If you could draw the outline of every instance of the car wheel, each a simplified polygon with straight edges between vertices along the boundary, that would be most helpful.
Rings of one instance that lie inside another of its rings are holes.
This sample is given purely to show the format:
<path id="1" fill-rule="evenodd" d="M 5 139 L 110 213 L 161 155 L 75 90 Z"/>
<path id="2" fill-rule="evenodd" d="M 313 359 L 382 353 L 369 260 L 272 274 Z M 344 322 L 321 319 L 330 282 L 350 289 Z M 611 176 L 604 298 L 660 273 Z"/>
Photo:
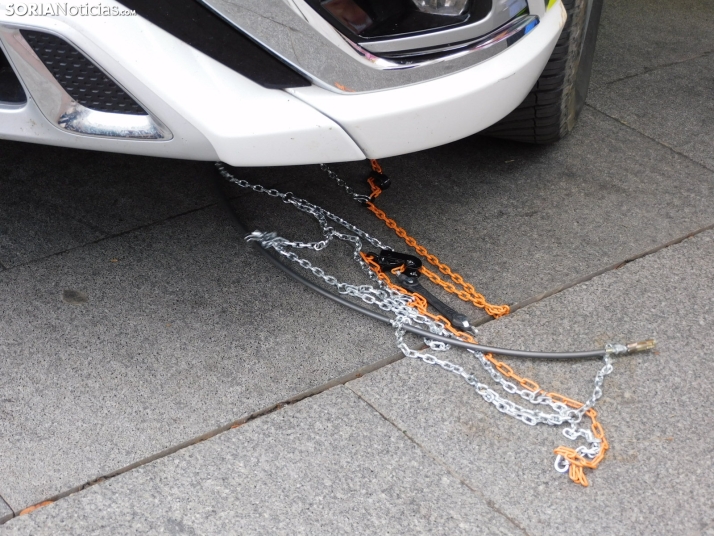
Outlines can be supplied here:
<path id="1" fill-rule="evenodd" d="M 503 119 L 483 132 L 489 136 L 531 143 L 545 144 L 555 142 L 566 136 L 574 127 L 584 105 L 589 85 L 592 65 L 603 0 L 562 0 L 568 15 L 566 23 L 553 52 L 543 72 L 535 85 L 526 98 L 516 109 Z"/>

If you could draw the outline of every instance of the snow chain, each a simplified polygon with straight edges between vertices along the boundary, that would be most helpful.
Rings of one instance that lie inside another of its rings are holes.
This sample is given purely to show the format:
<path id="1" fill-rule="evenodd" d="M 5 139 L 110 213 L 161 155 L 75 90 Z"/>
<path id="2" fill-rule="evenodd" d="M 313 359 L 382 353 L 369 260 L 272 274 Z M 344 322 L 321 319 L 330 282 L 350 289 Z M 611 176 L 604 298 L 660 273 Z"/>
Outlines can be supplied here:
<path id="1" fill-rule="evenodd" d="M 546 424 L 552 426 L 570 425 L 562 429 L 563 435 L 571 441 L 582 440 L 587 444 L 573 448 L 562 446 L 555 449 L 555 470 L 569 474 L 570 479 L 584 486 L 589 485 L 583 469 L 597 469 L 609 447 L 604 431 L 598 420 L 594 405 L 601 398 L 604 378 L 613 371 L 611 356 L 627 353 L 627 347 L 619 344 L 607 345 L 603 366 L 596 375 L 592 394 L 585 404 L 553 392 L 546 392 L 534 381 L 518 375 L 511 367 L 488 354 L 468 349 L 492 379 L 508 394 L 516 395 L 534 408 L 530 409 L 499 394 L 463 368 L 435 355 L 450 350 L 450 345 L 425 338 L 426 350 L 411 349 L 405 341 L 404 325 L 423 326 L 431 333 L 475 343 L 474 337 L 465 330 L 456 329 L 443 314 L 433 314 L 427 309 L 431 303 L 420 294 L 394 284 L 378 262 L 378 256 L 363 251 L 363 241 L 379 249 L 389 258 L 392 248 L 337 215 L 292 194 L 252 184 L 229 173 L 221 163 L 216 163 L 219 173 L 228 181 L 242 188 L 277 198 L 316 219 L 322 231 L 323 239 L 315 242 L 290 241 L 273 233 L 254 231 L 245 240 L 258 242 L 264 248 L 273 250 L 336 289 L 342 295 L 351 296 L 392 314 L 398 348 L 405 356 L 437 366 L 462 378 L 487 402 L 501 412 L 529 425 Z M 495 318 L 508 314 L 508 305 L 492 305 L 470 284 L 420 245 L 372 202 L 389 183 L 378 162 L 372 159 L 373 172 L 368 181 L 373 193 L 368 196 L 357 193 L 324 164 L 320 167 L 354 199 L 364 205 L 428 262 L 452 280 L 451 284 L 419 264 L 418 271 L 436 284 L 467 302 L 482 309 Z M 293 251 L 303 249 L 320 251 L 336 239 L 351 245 L 353 259 L 374 285 L 355 285 L 339 281 Z M 403 278 L 407 263 L 388 270 L 395 275 Z M 584 416 L 590 420 L 590 428 L 579 426 Z M 550 408 L 550 413 L 540 411 L 539 406 Z M 394 253 L 392 258 L 411 257 Z M 330 222 L 344 229 L 339 232 Z"/>

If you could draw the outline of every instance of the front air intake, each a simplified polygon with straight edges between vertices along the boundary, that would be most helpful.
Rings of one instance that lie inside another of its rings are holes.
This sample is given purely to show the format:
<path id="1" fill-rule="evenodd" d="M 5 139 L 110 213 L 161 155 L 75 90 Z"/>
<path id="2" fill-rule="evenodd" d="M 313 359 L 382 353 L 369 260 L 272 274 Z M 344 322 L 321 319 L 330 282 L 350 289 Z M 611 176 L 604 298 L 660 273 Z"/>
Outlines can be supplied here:
<path id="1" fill-rule="evenodd" d="M 21 84 L 3 51 L 0 48 L 0 103 L 18 104 L 22 104 L 26 102 L 26 96 Z"/>
<path id="2" fill-rule="evenodd" d="M 130 96 L 112 80 L 98 67 L 78 50 L 61 38 L 51 34 L 30 30 L 21 30 L 21 34 L 43 63 L 66 92 L 76 101 L 85 107 L 97 111 L 122 114 L 141 115 L 147 115 L 146 111 Z"/>

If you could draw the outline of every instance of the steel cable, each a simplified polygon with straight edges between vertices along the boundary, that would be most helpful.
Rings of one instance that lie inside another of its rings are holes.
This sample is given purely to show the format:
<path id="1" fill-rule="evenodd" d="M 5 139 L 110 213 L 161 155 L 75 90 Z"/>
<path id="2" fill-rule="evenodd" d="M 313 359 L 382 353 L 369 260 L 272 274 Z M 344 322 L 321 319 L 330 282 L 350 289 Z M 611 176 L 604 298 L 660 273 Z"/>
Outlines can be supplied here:
<path id="1" fill-rule="evenodd" d="M 408 332 L 424 338 L 471 350 L 511 357 L 556 360 L 589 359 L 601 358 L 607 354 L 608 350 L 604 348 L 595 350 L 574 352 L 542 352 L 501 348 L 471 343 L 457 339 L 434 334 L 422 329 L 406 324 L 402 324 L 401 328 Z M 350 301 L 314 283 L 284 264 L 269 251 L 259 243 L 254 243 L 257 250 L 273 265 L 291 278 L 317 293 L 339 304 L 373 319 L 393 326 L 393 320 L 386 316 Z M 231 218 L 237 228 L 244 236 L 249 234 L 247 228 L 231 205 L 217 177 L 216 180 L 216 189 L 219 194 L 220 203 Z"/>

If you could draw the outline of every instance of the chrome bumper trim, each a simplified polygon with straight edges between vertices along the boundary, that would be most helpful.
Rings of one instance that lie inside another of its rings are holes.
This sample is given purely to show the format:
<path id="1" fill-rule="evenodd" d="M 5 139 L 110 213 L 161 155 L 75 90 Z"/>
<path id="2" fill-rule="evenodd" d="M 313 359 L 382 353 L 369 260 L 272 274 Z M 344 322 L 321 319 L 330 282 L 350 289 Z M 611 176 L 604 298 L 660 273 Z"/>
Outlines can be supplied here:
<path id="1" fill-rule="evenodd" d="M 402 61 L 409 59 L 420 60 L 422 65 L 430 61 L 439 61 L 441 58 L 431 59 L 423 59 L 427 56 L 431 58 L 436 54 L 449 54 L 451 59 L 460 54 L 470 54 L 480 52 L 488 53 L 492 46 L 506 40 L 508 46 L 512 44 L 532 30 L 539 22 L 538 16 L 524 15 L 514 20 L 491 34 L 469 41 L 428 49 L 394 53 L 395 59 Z M 488 59 L 489 55 L 483 58 Z"/>
<path id="2" fill-rule="evenodd" d="M 93 110 L 85 107 L 80 104 L 76 103 L 68 108 L 57 121 L 57 125 L 61 128 L 73 132 L 95 136 L 112 137 L 148 140 L 166 140 L 168 132 L 161 126 L 149 115 L 136 115 L 112 113 Z"/>
<path id="3" fill-rule="evenodd" d="M 455 43 L 471 41 L 484 36 L 503 26 L 527 8 L 527 0 L 494 0 L 489 14 L 484 18 L 474 23 L 422 34 L 386 40 L 372 40 L 360 44 L 363 48 L 375 54 L 403 52 L 409 50 L 441 47 Z"/>
<path id="4" fill-rule="evenodd" d="M 21 82 L 46 119 L 59 129 L 85 135 L 127 139 L 154 140 L 171 140 L 173 136 L 167 127 L 148 111 L 148 115 L 139 115 L 104 112 L 90 109 L 76 102 L 63 88 L 21 35 L 19 26 L 1 25 L 0 30 L 0 38 Z M 57 35 L 65 40 L 65 36 Z M 28 29 L 34 28 L 21 26 Z"/>
<path id="5" fill-rule="evenodd" d="M 302 0 L 200 0 L 219 15 L 309 78 L 314 84 L 337 93 L 358 93 L 391 89 L 415 84 L 442 77 L 469 68 L 502 52 L 532 30 L 540 22 L 536 15 L 528 15 L 515 19 L 493 32 L 474 41 L 447 46 L 425 57 L 401 55 L 397 58 L 381 57 L 346 38 Z M 510 3 L 504 5 L 519 5 Z"/>

